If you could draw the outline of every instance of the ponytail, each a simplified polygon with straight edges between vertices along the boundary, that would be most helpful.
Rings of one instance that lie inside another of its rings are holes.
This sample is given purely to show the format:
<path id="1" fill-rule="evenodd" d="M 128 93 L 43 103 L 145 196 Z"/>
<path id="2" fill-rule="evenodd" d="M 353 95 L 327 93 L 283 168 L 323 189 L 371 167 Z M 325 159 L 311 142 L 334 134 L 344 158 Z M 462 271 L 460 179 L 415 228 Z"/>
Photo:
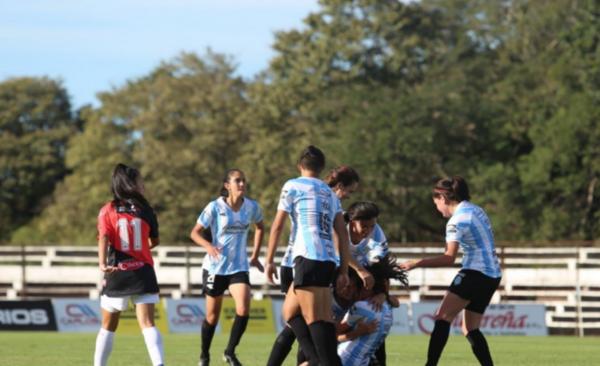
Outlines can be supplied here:
<path id="1" fill-rule="evenodd" d="M 311 145 L 301 154 L 299 161 L 303 169 L 311 171 L 316 173 L 325 166 L 325 156 L 321 150 Z"/>
<path id="2" fill-rule="evenodd" d="M 125 165 L 125 164 L 120 163 L 114 168 L 111 185 L 111 191 L 113 198 L 113 207 L 119 203 L 122 203 L 136 206 L 141 208 L 150 206 L 148 202 L 145 198 L 136 188 L 136 182 L 140 173 L 137 169 Z"/>
<path id="3" fill-rule="evenodd" d="M 469 188 L 466 182 L 462 177 L 458 175 L 454 175 L 452 178 L 440 180 L 434 187 L 432 192 L 433 198 L 437 198 L 443 195 L 447 197 L 451 200 L 459 202 L 471 200 L 471 197 L 469 192 Z"/>

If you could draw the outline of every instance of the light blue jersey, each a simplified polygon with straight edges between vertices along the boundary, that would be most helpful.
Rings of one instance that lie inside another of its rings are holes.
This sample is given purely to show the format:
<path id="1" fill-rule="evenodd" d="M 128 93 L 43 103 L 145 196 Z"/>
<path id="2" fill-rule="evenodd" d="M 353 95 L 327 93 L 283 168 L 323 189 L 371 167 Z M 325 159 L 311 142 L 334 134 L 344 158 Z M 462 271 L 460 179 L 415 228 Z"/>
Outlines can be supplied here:
<path id="1" fill-rule="evenodd" d="M 365 324 L 374 320 L 378 320 L 380 324 L 379 330 L 375 333 L 364 335 L 350 341 L 343 342 L 338 345 L 338 353 L 344 366 L 367 366 L 373 354 L 381 345 L 389 333 L 391 327 L 393 322 L 393 310 L 390 304 L 386 302 L 383 305 L 381 312 L 375 312 L 367 301 L 359 301 L 354 304 L 346 315 L 344 321 L 355 329 L 360 320 L 364 319 Z"/>
<path id="2" fill-rule="evenodd" d="M 332 288 L 332 307 L 334 318 L 334 323 L 338 323 L 338 321 L 342 319 L 347 312 L 347 309 L 342 308 L 337 302 L 335 298 L 334 290 Z"/>
<path id="3" fill-rule="evenodd" d="M 203 269 L 214 275 L 228 275 L 244 271 L 249 271 L 249 264 L 247 256 L 247 239 L 251 222 L 258 222 L 262 221 L 263 214 L 257 202 L 245 197 L 241 208 L 238 212 L 234 212 L 225 202 L 225 198 L 221 197 L 208 204 L 196 222 L 207 228 L 211 228 L 213 238 L 212 243 L 216 248 L 221 248 L 218 262 L 210 256 L 206 255 L 203 261 Z"/>
<path id="4" fill-rule="evenodd" d="M 301 256 L 311 260 L 322 261 L 335 261 L 335 251 L 333 237 L 333 221 L 338 213 L 342 211 L 339 199 L 327 184 L 317 178 L 301 177 L 289 181 L 284 185 L 277 210 L 289 212 L 292 223 L 290 239 L 292 263 L 296 257 Z"/>
<path id="5" fill-rule="evenodd" d="M 376 224 L 374 229 L 369 236 L 363 239 L 360 243 L 356 244 L 350 243 L 350 254 L 355 258 L 364 266 L 368 266 L 379 259 L 384 257 L 389 254 L 389 250 L 387 240 L 382 230 L 378 224 Z M 336 262 L 339 266 L 339 255 L 336 254 Z M 349 237 L 350 235 L 350 225 L 347 225 Z"/>
<path id="6" fill-rule="evenodd" d="M 467 201 L 462 201 L 456 208 L 446 227 L 446 242 L 459 242 L 463 252 L 462 267 L 464 269 L 476 270 L 490 277 L 496 278 L 501 277 L 501 269 L 496 252 L 494 238 L 494 234 L 488 217 L 481 208 Z"/>

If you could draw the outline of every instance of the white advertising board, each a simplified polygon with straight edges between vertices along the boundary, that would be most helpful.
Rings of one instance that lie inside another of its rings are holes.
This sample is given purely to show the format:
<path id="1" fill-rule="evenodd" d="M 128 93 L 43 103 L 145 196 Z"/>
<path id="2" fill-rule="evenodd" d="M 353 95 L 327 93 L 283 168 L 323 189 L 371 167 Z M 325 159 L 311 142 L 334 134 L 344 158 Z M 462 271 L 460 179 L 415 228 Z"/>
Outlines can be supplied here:
<path id="1" fill-rule="evenodd" d="M 487 335 L 517 335 L 540 336 L 547 336 L 548 332 L 545 317 L 545 309 L 544 305 L 501 305 L 495 304 L 489 306 L 483 316 L 480 328 L 481 332 Z M 430 334 L 433 329 L 435 321 L 435 314 L 440 305 L 440 302 L 421 302 L 412 304 L 415 334 Z M 462 334 L 462 311 L 454 320 L 451 327 L 451 334 Z"/>
<path id="2" fill-rule="evenodd" d="M 102 320 L 101 315 L 100 300 L 94 300 L 78 298 L 68 298 L 64 299 L 53 299 L 53 305 L 56 318 L 57 326 L 59 332 L 84 332 L 97 333 L 101 326 Z"/>
<path id="3" fill-rule="evenodd" d="M 195 298 L 191 299 L 166 299 L 166 311 L 170 333 L 196 333 L 200 334 L 203 322 L 206 316 L 206 300 L 203 298 Z M 217 326 L 215 333 L 221 333 L 221 328 L 220 323 Z"/>

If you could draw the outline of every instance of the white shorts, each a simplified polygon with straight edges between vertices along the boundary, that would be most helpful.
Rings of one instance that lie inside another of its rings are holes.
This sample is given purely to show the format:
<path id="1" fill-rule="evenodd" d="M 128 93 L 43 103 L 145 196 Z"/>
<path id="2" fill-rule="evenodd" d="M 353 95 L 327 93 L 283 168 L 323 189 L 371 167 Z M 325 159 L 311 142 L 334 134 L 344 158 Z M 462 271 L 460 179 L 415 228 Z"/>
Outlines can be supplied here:
<path id="1" fill-rule="evenodd" d="M 135 295 L 120 297 L 109 297 L 105 295 L 101 295 L 101 308 L 107 311 L 112 313 L 119 312 L 127 310 L 130 298 L 133 304 L 133 305 L 142 304 L 155 304 L 159 302 L 159 295 L 147 293 L 148 294 Z"/>

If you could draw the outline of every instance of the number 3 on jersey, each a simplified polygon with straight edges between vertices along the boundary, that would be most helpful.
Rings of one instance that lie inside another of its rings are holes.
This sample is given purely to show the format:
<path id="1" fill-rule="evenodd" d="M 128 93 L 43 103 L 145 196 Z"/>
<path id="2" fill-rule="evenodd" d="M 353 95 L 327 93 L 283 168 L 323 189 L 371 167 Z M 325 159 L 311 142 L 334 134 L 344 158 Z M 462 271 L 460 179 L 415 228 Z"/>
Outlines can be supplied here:
<path id="1" fill-rule="evenodd" d="M 131 226 L 133 229 L 133 235 L 134 239 L 133 244 L 133 251 L 142 251 L 142 224 L 141 219 L 137 218 L 133 219 L 129 223 L 127 218 L 120 218 L 117 222 L 116 226 L 119 228 L 119 234 L 121 241 L 121 250 L 125 252 L 130 251 L 130 240 L 128 226 Z"/>

